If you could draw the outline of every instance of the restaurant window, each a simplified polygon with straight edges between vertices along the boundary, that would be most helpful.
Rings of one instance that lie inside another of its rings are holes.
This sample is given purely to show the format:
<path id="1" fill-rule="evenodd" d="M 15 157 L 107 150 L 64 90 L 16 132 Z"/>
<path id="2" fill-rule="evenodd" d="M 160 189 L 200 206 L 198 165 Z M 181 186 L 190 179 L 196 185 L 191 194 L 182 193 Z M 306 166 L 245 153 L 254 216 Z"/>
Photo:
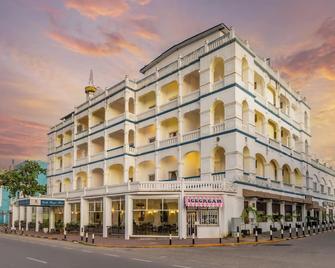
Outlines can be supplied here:
<path id="1" fill-rule="evenodd" d="M 94 201 L 89 201 L 89 225 L 102 225 L 103 208 L 102 201 L 103 200 L 92 200 Z"/>
<path id="2" fill-rule="evenodd" d="M 202 225 L 218 225 L 219 223 L 219 210 L 217 209 L 199 209 L 198 212 L 198 216 L 199 224 Z"/>
<path id="3" fill-rule="evenodd" d="M 281 219 L 280 207 L 280 203 L 277 203 L 273 202 L 272 205 L 272 211 L 273 219 L 275 222 L 279 222 Z"/>
<path id="4" fill-rule="evenodd" d="M 112 200 L 111 222 L 112 226 L 111 227 L 111 233 L 114 234 L 123 234 L 125 229 L 125 201 L 122 199 L 118 199 L 116 200 Z"/>
<path id="5" fill-rule="evenodd" d="M 266 213 L 267 207 L 265 206 L 267 206 L 266 202 L 262 201 L 257 201 L 257 203 L 256 204 L 258 221 L 262 222 L 266 222 L 267 220 Z"/>
<path id="6" fill-rule="evenodd" d="M 292 217 L 292 205 L 285 205 L 285 221 L 290 222 L 293 220 Z"/>
<path id="7" fill-rule="evenodd" d="M 80 203 L 75 203 L 71 204 L 71 223 L 79 224 L 80 222 Z"/>
<path id="8" fill-rule="evenodd" d="M 168 234 L 177 235 L 178 233 L 178 199 L 133 199 L 133 235 L 170 235 Z"/>
<path id="9" fill-rule="evenodd" d="M 302 220 L 302 207 L 301 205 L 297 205 L 296 208 L 296 220 L 299 222 L 303 221 Z"/>

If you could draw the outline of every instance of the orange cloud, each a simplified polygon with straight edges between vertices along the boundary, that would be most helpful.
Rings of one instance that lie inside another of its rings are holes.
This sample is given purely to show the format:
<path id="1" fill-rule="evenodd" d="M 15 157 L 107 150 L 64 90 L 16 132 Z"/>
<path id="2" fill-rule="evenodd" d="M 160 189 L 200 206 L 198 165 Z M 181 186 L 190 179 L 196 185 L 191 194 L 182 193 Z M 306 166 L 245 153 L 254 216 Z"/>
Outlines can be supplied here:
<path id="1" fill-rule="evenodd" d="M 152 1 L 150 0 L 137 0 L 138 4 L 142 5 L 146 5 L 150 3 Z"/>
<path id="2" fill-rule="evenodd" d="M 134 44 L 128 41 L 119 34 L 115 33 L 104 33 L 105 41 L 101 43 L 94 42 L 81 39 L 59 31 L 54 31 L 48 33 L 49 38 L 59 43 L 68 49 L 74 52 L 81 54 L 92 56 L 106 56 L 111 55 L 122 52 L 123 48 L 127 50 L 133 54 L 140 57 L 144 57 L 144 52 L 138 47 Z"/>
<path id="3" fill-rule="evenodd" d="M 26 159 L 45 159 L 47 151 L 47 136 L 48 126 L 29 121 L 26 121 L 11 117 L 5 116 L 0 116 L 0 125 L 2 126 L 0 130 L 0 165 L 4 167 L 13 159 L 20 161 Z"/>
<path id="4" fill-rule="evenodd" d="M 67 0 L 65 4 L 67 8 L 76 10 L 82 15 L 90 18 L 91 19 L 95 19 L 98 17 L 116 17 L 121 15 L 125 13 L 129 8 L 128 3 L 124 0 L 98 0 L 100 1 L 94 0 Z"/>
<path id="5" fill-rule="evenodd" d="M 318 75 L 328 80 L 335 80 L 335 18 L 328 18 L 321 25 L 314 35 L 320 45 L 313 47 L 304 47 L 290 55 L 277 61 L 280 69 L 288 78 L 299 77 L 297 80 L 304 81 Z"/>
<path id="6" fill-rule="evenodd" d="M 138 36 L 144 39 L 155 41 L 155 40 L 159 40 L 159 35 L 154 32 L 152 32 L 146 29 L 142 28 L 137 30 L 136 29 L 135 34 Z"/>

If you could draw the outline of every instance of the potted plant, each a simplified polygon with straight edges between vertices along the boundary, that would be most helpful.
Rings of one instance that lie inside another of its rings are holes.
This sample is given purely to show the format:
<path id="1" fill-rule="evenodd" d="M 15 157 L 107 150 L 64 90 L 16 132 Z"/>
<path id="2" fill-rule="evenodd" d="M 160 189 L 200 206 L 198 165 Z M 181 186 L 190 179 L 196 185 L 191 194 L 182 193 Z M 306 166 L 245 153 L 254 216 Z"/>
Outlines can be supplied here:
<path id="1" fill-rule="evenodd" d="M 244 229 L 241 229 L 242 236 L 243 235 L 250 235 L 250 229 L 247 228 L 247 224 L 248 224 L 254 220 L 252 219 L 256 219 L 257 221 L 257 211 L 254 207 L 250 206 L 247 207 L 243 209 L 241 216 L 242 221 L 244 224 Z M 250 215 L 251 213 L 254 217 L 250 219 Z"/>
<path id="2" fill-rule="evenodd" d="M 49 219 L 44 219 L 42 224 L 42 228 L 44 233 L 48 233 L 49 229 Z"/>

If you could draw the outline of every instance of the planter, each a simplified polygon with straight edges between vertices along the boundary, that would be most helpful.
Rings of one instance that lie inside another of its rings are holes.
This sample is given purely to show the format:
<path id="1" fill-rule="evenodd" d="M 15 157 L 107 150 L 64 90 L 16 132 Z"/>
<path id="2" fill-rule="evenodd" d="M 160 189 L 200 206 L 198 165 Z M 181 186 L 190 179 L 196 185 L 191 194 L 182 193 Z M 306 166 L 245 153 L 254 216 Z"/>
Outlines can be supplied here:
<path id="1" fill-rule="evenodd" d="M 48 233 L 48 228 L 43 228 L 43 232 L 46 233 Z"/>

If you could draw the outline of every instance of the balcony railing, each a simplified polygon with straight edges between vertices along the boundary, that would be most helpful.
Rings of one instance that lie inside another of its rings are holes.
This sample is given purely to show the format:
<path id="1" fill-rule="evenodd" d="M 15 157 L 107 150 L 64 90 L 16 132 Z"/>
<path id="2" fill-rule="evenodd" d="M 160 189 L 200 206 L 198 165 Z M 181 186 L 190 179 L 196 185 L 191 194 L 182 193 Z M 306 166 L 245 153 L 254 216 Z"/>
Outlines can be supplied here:
<path id="1" fill-rule="evenodd" d="M 119 146 L 112 148 L 108 150 L 107 151 L 107 157 L 111 157 L 123 154 L 124 152 L 124 146 L 122 145 L 120 146 Z"/>
<path id="2" fill-rule="evenodd" d="M 217 181 L 223 181 L 225 178 L 225 172 L 223 171 L 218 172 L 212 173 L 212 180 L 216 182 Z"/>
<path id="3" fill-rule="evenodd" d="M 161 112 L 165 111 L 170 110 L 177 107 L 178 105 L 178 99 L 176 99 L 178 98 L 174 99 L 168 102 L 163 104 L 160 106 L 160 110 Z"/>
<path id="4" fill-rule="evenodd" d="M 274 147 L 278 149 L 280 149 L 280 145 L 278 141 L 271 138 L 269 138 L 269 144 Z"/>
<path id="5" fill-rule="evenodd" d="M 124 120 L 125 118 L 125 113 L 121 113 L 123 114 L 120 114 L 116 116 L 111 119 L 108 120 L 107 125 L 108 126 L 114 125 Z"/>
<path id="6" fill-rule="evenodd" d="M 192 101 L 198 98 L 199 98 L 200 94 L 200 90 L 198 89 L 194 91 L 193 91 L 186 95 L 182 97 L 182 99 L 183 103 L 187 103 Z"/>
<path id="7" fill-rule="evenodd" d="M 172 145 L 177 144 L 178 140 L 178 137 L 176 136 L 174 137 L 173 137 L 163 140 L 159 142 L 161 148 L 162 147 L 166 147 Z"/>
<path id="8" fill-rule="evenodd" d="M 178 69 L 178 61 L 175 61 L 170 64 L 166 66 L 165 66 L 158 71 L 160 77 L 164 77 L 164 76 L 169 74 Z"/>
<path id="9" fill-rule="evenodd" d="M 213 82 L 213 86 L 212 90 L 214 91 L 222 88 L 225 86 L 225 81 L 223 80 L 219 80 L 221 81 L 218 81 L 214 83 Z"/>
<path id="10" fill-rule="evenodd" d="M 196 50 L 186 55 L 182 58 L 182 66 L 183 66 L 187 65 L 196 60 L 200 58 L 199 57 L 205 53 L 205 48 L 203 47 L 201 47 Z"/>
<path id="11" fill-rule="evenodd" d="M 212 127 L 212 131 L 214 134 L 222 132 L 225 130 L 225 123 L 220 123 L 218 124 L 217 124 L 213 126 Z"/>
<path id="12" fill-rule="evenodd" d="M 225 43 L 227 40 L 228 42 L 229 37 L 229 33 L 228 33 L 216 39 L 209 43 L 208 44 L 208 48 L 210 51 L 217 48 L 218 47 L 219 47 Z"/>
<path id="13" fill-rule="evenodd" d="M 104 152 L 100 152 L 98 153 L 97 153 L 91 156 L 90 160 L 92 161 L 96 161 L 104 159 L 105 154 Z"/>
<path id="14" fill-rule="evenodd" d="M 91 127 L 91 131 L 94 132 L 96 132 L 100 130 L 104 129 L 105 125 L 105 124 L 106 123 L 102 122 L 100 123 L 99 123 Z"/>
<path id="15" fill-rule="evenodd" d="M 155 149 L 155 144 L 154 142 L 152 143 L 137 147 L 137 152 L 140 154 L 145 152 L 152 151 Z"/>
<path id="16" fill-rule="evenodd" d="M 83 158 L 78 158 L 76 161 L 76 165 L 80 165 L 87 164 L 88 160 L 88 157 L 81 157 Z"/>
<path id="17" fill-rule="evenodd" d="M 183 137 L 183 142 L 185 142 L 197 139 L 200 137 L 200 129 L 196 129 L 184 134 Z"/>
<path id="18" fill-rule="evenodd" d="M 76 138 L 79 139 L 88 135 L 88 129 L 84 130 L 80 132 L 77 132 L 76 134 Z"/>
<path id="19" fill-rule="evenodd" d="M 154 108 L 152 108 L 148 110 L 137 115 L 137 119 L 139 120 L 143 120 L 144 119 L 155 115 L 155 113 L 156 109 Z"/>

